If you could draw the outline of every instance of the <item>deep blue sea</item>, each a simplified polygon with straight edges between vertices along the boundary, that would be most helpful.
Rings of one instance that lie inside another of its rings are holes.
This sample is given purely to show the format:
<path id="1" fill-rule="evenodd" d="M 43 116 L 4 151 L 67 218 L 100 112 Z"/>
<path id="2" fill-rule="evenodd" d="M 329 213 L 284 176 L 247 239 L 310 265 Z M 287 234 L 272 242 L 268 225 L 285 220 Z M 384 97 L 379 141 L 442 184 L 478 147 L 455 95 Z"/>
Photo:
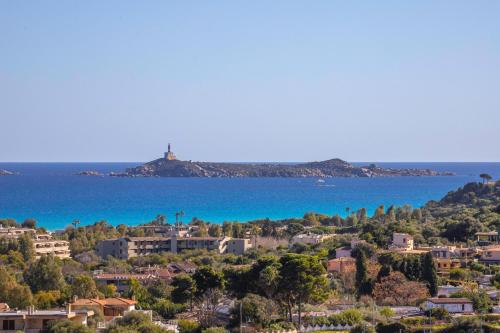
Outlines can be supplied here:
<path id="1" fill-rule="evenodd" d="M 434 177 L 352 178 L 329 178 L 320 186 L 315 179 L 303 178 L 125 178 L 75 176 L 77 172 L 84 170 L 97 170 L 101 172 L 120 171 L 141 163 L 0 163 L 0 168 L 18 172 L 20 175 L 0 177 L 0 218 L 13 218 L 19 221 L 29 218 L 37 219 L 39 225 L 51 230 L 63 228 L 77 218 L 83 224 L 90 224 L 96 221 L 105 220 L 115 225 L 121 223 L 135 225 L 152 220 L 159 214 L 166 215 L 169 221 L 174 220 L 175 211 L 184 210 L 186 222 L 195 217 L 212 222 L 241 221 L 268 217 L 274 219 L 300 216 L 309 211 L 345 215 L 346 206 L 353 210 L 366 206 L 370 214 L 378 205 L 407 204 L 417 207 L 432 199 L 439 199 L 449 191 L 457 188 L 471 181 L 480 181 L 478 175 L 485 172 L 490 174 L 496 179 L 500 178 L 500 163 L 376 163 L 381 166 L 396 168 L 428 168 L 436 170 L 454 172 L 457 176 Z M 368 163 L 354 163 L 361 166 Z"/>

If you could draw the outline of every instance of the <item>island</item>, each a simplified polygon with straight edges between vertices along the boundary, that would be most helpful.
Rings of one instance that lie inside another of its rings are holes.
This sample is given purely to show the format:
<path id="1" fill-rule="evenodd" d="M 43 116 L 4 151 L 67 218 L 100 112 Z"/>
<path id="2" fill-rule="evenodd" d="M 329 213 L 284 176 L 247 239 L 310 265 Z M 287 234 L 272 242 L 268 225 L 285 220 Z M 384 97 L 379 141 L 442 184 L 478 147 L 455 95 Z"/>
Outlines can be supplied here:
<path id="1" fill-rule="evenodd" d="M 105 175 L 97 171 L 93 170 L 88 170 L 86 171 L 81 171 L 76 174 L 76 175 L 81 176 L 88 176 L 101 177 Z"/>
<path id="2" fill-rule="evenodd" d="M 343 177 L 370 177 L 393 176 L 449 176 L 454 174 L 447 172 L 439 172 L 428 169 L 400 169 L 384 168 L 371 164 L 367 166 L 359 167 L 337 158 L 316 162 L 299 163 L 295 164 L 275 163 L 232 163 L 210 162 L 198 162 L 178 160 L 176 156 L 171 150 L 169 143 L 168 150 L 163 157 L 133 168 L 128 168 L 121 176 L 125 175 L 131 177 L 253 177 L 315 177 L 320 178 Z"/>
<path id="3" fill-rule="evenodd" d="M 3 169 L 0 169 L 0 176 L 4 176 L 15 175 L 16 173 Z"/>

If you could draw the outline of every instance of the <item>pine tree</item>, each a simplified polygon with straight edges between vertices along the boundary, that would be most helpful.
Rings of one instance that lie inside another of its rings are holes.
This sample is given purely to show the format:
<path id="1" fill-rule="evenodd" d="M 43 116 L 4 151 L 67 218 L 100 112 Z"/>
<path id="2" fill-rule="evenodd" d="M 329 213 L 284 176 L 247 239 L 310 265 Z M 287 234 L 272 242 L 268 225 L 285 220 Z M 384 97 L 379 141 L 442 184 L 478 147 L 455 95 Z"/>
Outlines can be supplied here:
<path id="1" fill-rule="evenodd" d="M 432 254 L 433 253 L 429 252 L 422 256 L 421 264 L 422 278 L 424 282 L 426 282 L 428 288 L 431 296 L 435 296 L 437 293 L 438 285 L 436 268 L 433 259 Z"/>

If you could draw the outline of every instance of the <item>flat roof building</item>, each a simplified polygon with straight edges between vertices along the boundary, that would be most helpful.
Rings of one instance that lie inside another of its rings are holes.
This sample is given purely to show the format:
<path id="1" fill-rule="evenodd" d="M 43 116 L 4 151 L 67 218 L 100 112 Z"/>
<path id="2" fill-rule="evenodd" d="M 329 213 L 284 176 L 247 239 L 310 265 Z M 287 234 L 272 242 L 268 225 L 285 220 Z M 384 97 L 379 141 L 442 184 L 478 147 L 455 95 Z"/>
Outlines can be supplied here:
<path id="1" fill-rule="evenodd" d="M 223 237 L 219 238 L 213 237 L 189 237 L 179 238 L 174 236 L 172 237 L 124 237 L 113 239 L 100 241 L 97 245 L 97 252 L 100 257 L 104 258 L 111 256 L 121 259 L 125 259 L 157 253 L 168 252 L 178 253 L 184 250 L 203 249 L 216 251 L 221 254 L 226 253 L 242 254 L 252 247 L 250 239 Z"/>

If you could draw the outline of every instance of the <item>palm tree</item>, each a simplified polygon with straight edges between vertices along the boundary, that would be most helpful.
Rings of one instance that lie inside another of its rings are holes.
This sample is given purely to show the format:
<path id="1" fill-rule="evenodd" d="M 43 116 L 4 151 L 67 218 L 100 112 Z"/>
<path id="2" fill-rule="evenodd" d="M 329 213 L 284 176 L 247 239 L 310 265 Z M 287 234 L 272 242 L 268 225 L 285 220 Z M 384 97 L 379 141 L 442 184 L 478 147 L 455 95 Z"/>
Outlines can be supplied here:
<path id="1" fill-rule="evenodd" d="M 185 214 L 184 211 L 181 210 L 179 213 L 180 215 L 180 222 L 182 225 L 182 222 L 183 224 L 182 219 Z"/>
<path id="2" fill-rule="evenodd" d="M 481 179 L 482 178 L 483 180 L 483 184 L 490 181 L 492 178 L 492 176 L 486 173 L 483 173 L 479 175 Z"/>
<path id="3" fill-rule="evenodd" d="M 80 221 L 78 220 L 73 220 L 71 224 L 73 225 L 74 229 L 77 229 L 77 227 L 80 223 Z"/>

